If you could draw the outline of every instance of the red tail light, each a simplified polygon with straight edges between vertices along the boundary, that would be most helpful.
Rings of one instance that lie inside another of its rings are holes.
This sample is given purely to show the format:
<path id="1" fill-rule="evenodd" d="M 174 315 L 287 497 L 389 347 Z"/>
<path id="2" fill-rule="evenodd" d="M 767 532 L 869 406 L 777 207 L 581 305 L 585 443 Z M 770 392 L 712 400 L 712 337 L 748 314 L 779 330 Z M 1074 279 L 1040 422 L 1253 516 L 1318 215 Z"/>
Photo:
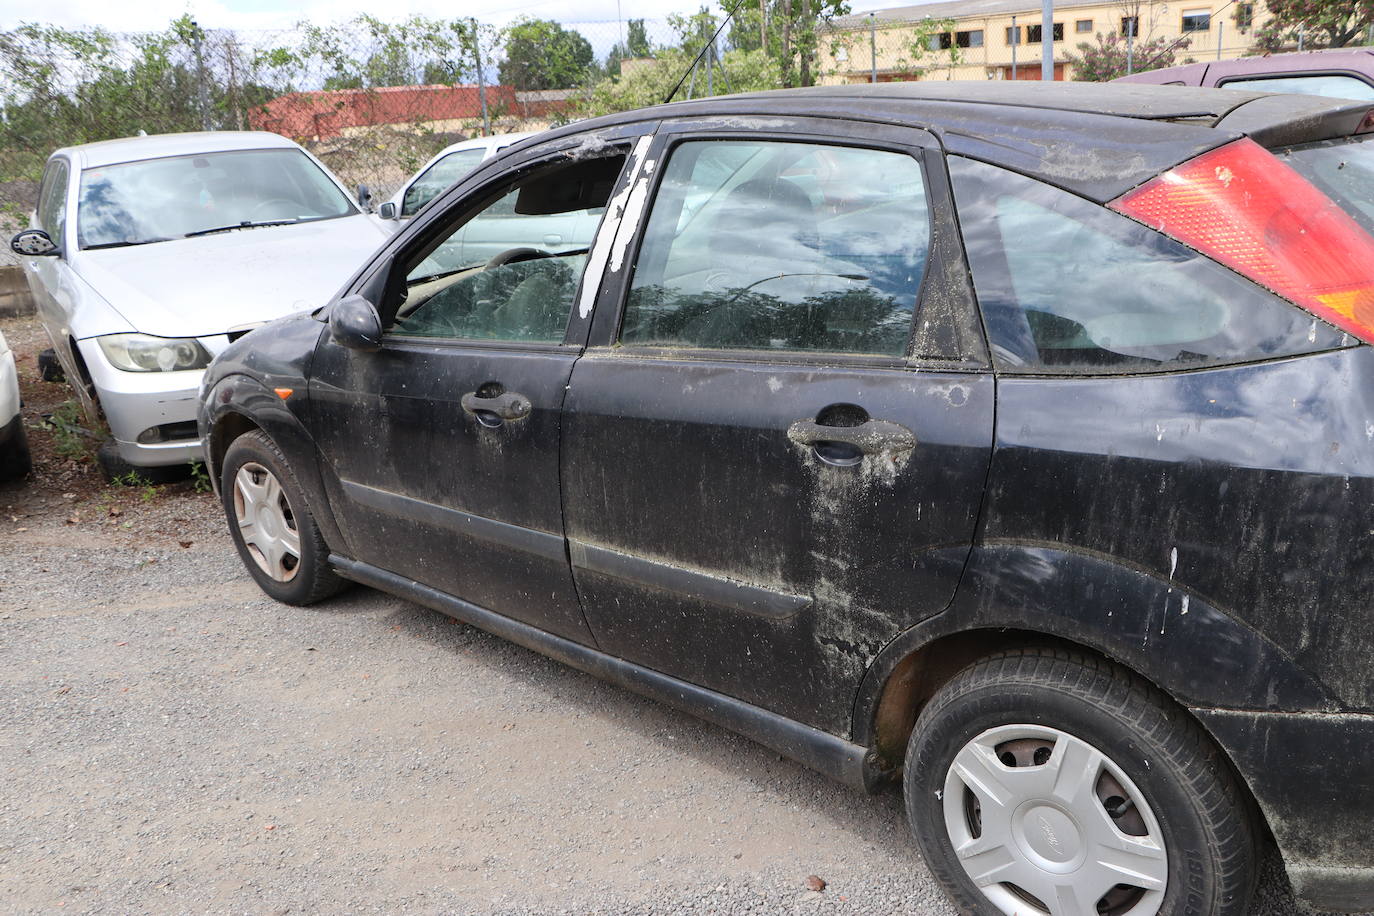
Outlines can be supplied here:
<path id="1" fill-rule="evenodd" d="M 1108 206 L 1186 244 L 1365 341 L 1374 343 L 1374 239 L 1320 190 L 1253 141 L 1244 138 L 1188 161 L 1122 196 Z"/>

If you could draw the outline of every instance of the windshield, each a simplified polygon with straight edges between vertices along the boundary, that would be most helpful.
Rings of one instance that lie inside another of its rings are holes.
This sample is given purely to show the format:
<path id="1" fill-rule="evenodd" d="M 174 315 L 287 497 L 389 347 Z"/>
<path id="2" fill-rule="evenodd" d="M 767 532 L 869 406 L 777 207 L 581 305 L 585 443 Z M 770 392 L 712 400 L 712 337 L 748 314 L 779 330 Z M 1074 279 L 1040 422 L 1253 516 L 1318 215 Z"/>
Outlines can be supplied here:
<path id="1" fill-rule="evenodd" d="M 402 217 L 412 216 L 422 207 L 478 165 L 487 153 L 484 147 L 454 151 L 435 162 L 408 187 L 404 195 L 401 212 Z"/>
<path id="2" fill-rule="evenodd" d="M 1273 151 L 1285 162 L 1291 166 L 1335 201 L 1367 231 L 1374 235 L 1374 135 L 1361 139 L 1346 139 L 1320 142 Z"/>
<path id="3" fill-rule="evenodd" d="M 143 160 L 85 170 L 82 174 L 78 210 L 78 239 L 81 248 L 116 247 L 177 239 L 214 230 L 342 217 L 358 212 L 340 188 L 303 152 L 291 148 L 218 152 Z"/>

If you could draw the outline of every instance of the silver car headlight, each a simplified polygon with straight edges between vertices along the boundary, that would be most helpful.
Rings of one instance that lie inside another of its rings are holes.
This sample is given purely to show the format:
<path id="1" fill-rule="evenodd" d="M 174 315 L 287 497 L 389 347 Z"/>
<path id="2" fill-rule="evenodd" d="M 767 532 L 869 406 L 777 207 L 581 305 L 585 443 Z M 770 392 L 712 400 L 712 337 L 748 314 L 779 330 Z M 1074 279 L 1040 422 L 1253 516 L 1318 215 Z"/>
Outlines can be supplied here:
<path id="1" fill-rule="evenodd" d="M 149 372 L 205 369 L 213 358 L 196 338 L 162 338 L 133 333 L 110 335 L 97 338 L 101 350 L 112 365 L 121 370 L 135 372 Z"/>

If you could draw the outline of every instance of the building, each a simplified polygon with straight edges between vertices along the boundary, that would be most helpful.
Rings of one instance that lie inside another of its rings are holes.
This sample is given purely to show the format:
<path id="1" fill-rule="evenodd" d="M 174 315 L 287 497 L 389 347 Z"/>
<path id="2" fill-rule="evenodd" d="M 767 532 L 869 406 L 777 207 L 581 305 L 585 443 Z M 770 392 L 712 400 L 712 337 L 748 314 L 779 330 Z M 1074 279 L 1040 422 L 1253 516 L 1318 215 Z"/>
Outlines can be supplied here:
<path id="1" fill-rule="evenodd" d="M 1042 12 L 1035 0 L 953 0 L 838 17 L 829 31 L 820 36 L 818 54 L 824 82 L 839 83 L 915 79 L 1039 79 L 1041 71 Z M 1126 34 L 1129 28 L 1141 43 L 1161 38 L 1171 44 L 1187 38 L 1187 48 L 1176 51 L 1176 61 L 1236 58 L 1250 49 L 1254 30 L 1254 3 L 1219 0 L 1185 0 L 1175 3 L 1130 0 L 1123 2 L 1060 2 L 1055 3 L 1052 37 L 1056 80 L 1074 77 L 1066 55 L 1079 53 L 1079 43 L 1095 43 L 1097 34 Z M 920 26 L 924 20 L 954 20 L 952 29 L 931 34 Z M 919 54 L 912 46 L 926 38 Z"/>

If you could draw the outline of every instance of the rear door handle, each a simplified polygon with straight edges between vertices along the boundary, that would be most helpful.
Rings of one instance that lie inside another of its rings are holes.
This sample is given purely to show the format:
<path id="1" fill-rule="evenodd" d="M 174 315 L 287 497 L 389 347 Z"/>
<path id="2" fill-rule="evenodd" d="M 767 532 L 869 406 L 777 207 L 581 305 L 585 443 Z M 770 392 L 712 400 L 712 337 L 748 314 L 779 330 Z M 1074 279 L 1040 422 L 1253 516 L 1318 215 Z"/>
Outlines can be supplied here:
<path id="1" fill-rule="evenodd" d="M 461 396 L 460 403 L 465 412 L 475 417 L 482 425 L 492 428 L 500 426 L 504 421 L 521 419 L 529 415 L 532 409 L 532 405 L 529 399 L 523 395 L 513 392 L 507 392 L 489 397 L 480 396 L 477 392 L 470 392 Z"/>
<path id="2" fill-rule="evenodd" d="M 826 463 L 838 466 L 858 465 L 866 455 L 886 454 L 891 455 L 912 450 L 916 444 L 915 436 L 909 429 L 895 422 L 871 419 L 854 426 L 830 426 L 820 424 L 809 418 L 793 422 L 788 430 L 788 438 L 795 443 L 811 447 L 818 457 Z"/>

